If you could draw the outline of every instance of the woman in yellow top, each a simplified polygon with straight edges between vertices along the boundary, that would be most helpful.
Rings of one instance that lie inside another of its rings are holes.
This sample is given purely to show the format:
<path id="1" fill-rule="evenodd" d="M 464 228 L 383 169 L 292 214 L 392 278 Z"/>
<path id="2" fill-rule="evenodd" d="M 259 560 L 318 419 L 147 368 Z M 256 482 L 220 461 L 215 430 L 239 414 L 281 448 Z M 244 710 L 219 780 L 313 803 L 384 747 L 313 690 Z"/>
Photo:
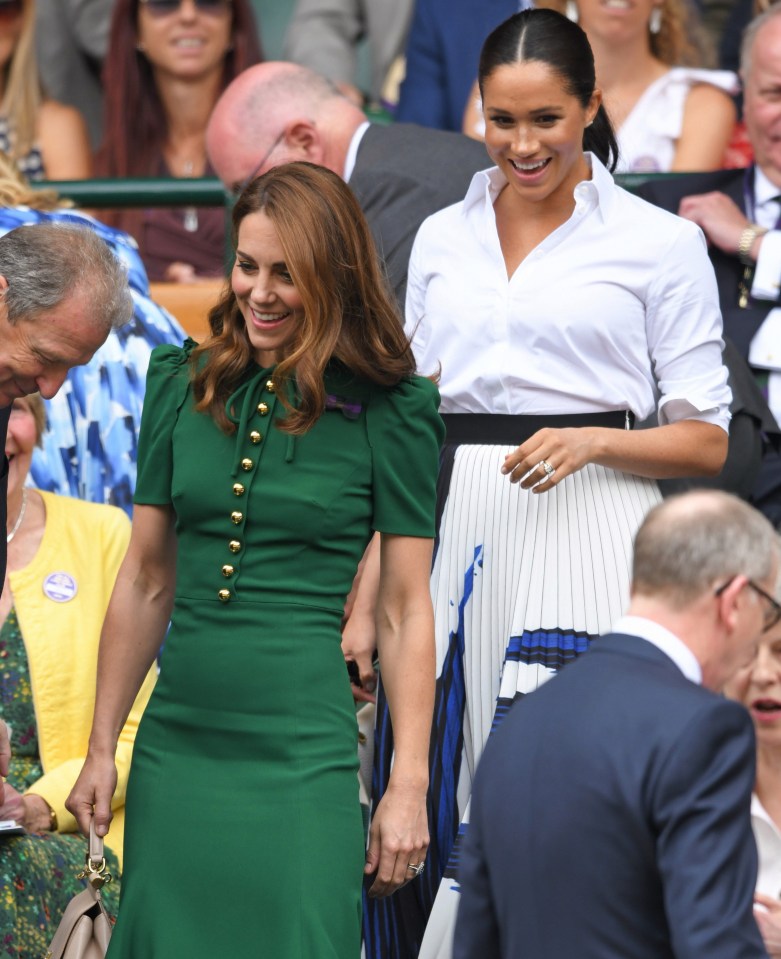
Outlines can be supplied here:
<path id="1" fill-rule="evenodd" d="M 9 463 L 7 539 L 8 569 L 0 600 L 0 715 L 10 727 L 12 754 L 0 808 L 0 820 L 18 822 L 28 834 L 20 836 L 0 835 L 0 952 L 24 959 L 41 959 L 65 906 L 79 885 L 74 876 L 84 864 L 84 842 L 64 802 L 86 754 L 95 692 L 97 651 L 101 625 L 115 578 L 129 539 L 130 523 L 122 510 L 24 488 L 33 449 L 41 434 L 45 417 L 42 399 L 36 394 L 15 401 L 11 412 L 5 450 Z M 122 848 L 125 786 L 137 725 L 154 683 L 154 670 L 149 673 L 121 735 L 117 749 L 118 787 L 114 797 L 114 817 L 107 841 L 116 875 Z M 109 886 L 109 903 L 116 902 L 116 887 Z"/>

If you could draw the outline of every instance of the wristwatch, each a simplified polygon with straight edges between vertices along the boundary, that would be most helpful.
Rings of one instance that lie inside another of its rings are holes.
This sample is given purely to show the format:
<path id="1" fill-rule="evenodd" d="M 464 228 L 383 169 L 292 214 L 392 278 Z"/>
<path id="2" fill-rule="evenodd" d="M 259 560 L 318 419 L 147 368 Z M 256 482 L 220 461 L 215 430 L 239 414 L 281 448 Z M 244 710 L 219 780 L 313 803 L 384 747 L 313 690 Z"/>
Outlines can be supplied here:
<path id="1" fill-rule="evenodd" d="M 738 256 L 741 262 L 745 265 L 753 265 L 754 261 L 751 257 L 751 251 L 757 238 L 768 232 L 768 230 L 756 224 L 749 224 L 740 234 L 737 250 Z"/>

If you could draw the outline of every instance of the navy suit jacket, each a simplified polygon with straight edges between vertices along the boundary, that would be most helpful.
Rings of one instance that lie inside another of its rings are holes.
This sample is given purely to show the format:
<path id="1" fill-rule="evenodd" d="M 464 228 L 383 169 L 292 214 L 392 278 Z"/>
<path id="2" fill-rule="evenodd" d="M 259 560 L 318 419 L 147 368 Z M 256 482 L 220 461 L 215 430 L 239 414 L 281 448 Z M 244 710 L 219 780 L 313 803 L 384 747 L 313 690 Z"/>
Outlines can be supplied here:
<path id="1" fill-rule="evenodd" d="M 752 721 L 743 707 L 689 682 L 667 656 L 637 636 L 613 634 L 597 641 L 590 651 L 538 690 L 517 702 L 488 744 L 476 775 L 470 818 L 459 873 L 462 891 L 453 959 L 705 959 L 759 959 L 767 956 L 751 910 L 758 861 L 750 824 L 750 802 L 756 765 Z"/>
<path id="2" fill-rule="evenodd" d="M 391 285 L 403 310 L 409 260 L 414 239 L 421 224 L 427 216 L 463 199 L 474 173 L 492 165 L 483 145 L 463 135 L 400 123 L 387 126 L 369 125 L 359 145 L 354 169 L 348 184 L 358 198 L 384 262 Z"/>
<path id="3" fill-rule="evenodd" d="M 476 79 L 480 54 L 484 41 L 493 29 L 520 9 L 518 0 L 417 0 L 407 43 L 405 80 L 402 84 L 396 116 L 398 120 L 446 130 L 460 131 L 469 94 Z"/>

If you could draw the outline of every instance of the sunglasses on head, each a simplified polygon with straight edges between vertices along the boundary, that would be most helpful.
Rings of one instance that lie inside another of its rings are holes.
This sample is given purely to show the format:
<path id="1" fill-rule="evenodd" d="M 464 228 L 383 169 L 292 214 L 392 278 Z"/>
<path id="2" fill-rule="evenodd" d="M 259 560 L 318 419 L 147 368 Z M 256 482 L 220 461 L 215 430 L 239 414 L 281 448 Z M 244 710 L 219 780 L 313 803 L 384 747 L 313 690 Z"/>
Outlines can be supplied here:
<path id="1" fill-rule="evenodd" d="M 153 16 L 167 16 L 177 12 L 183 0 L 139 0 Z M 221 15 L 230 4 L 232 0 L 193 0 L 196 9 L 201 13 L 213 15 Z"/>

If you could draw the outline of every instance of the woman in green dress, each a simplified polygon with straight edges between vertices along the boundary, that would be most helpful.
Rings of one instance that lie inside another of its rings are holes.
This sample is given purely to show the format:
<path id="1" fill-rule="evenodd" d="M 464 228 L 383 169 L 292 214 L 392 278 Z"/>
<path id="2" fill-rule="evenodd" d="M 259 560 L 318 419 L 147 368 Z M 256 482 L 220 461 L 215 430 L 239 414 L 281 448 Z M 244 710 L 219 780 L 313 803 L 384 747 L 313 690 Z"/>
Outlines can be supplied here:
<path id="1" fill-rule="evenodd" d="M 323 168 L 296 163 L 274 169 L 247 187 L 234 208 L 235 261 L 229 286 L 210 316 L 212 334 L 201 346 L 158 347 L 149 368 L 131 543 L 104 624 L 90 753 L 67 804 L 85 830 L 93 810 L 98 834 L 106 830 L 114 778 L 112 746 L 139 683 L 165 636 L 160 678 L 138 733 L 129 783 L 123 890 L 109 959 L 196 959 L 225 954 L 235 959 L 356 959 L 360 954 L 361 881 L 364 874 L 370 896 L 386 896 L 418 875 L 429 843 L 425 804 L 434 668 L 433 620 L 428 585 L 434 527 L 435 486 L 442 432 L 436 386 L 414 374 L 414 360 L 358 204 L 341 179 Z M 373 530 L 381 532 L 382 570 L 378 608 L 378 650 L 393 721 L 395 761 L 390 787 L 375 813 L 367 851 L 364 845 L 357 776 L 357 725 L 339 637 L 343 606 L 360 558 Z"/>

